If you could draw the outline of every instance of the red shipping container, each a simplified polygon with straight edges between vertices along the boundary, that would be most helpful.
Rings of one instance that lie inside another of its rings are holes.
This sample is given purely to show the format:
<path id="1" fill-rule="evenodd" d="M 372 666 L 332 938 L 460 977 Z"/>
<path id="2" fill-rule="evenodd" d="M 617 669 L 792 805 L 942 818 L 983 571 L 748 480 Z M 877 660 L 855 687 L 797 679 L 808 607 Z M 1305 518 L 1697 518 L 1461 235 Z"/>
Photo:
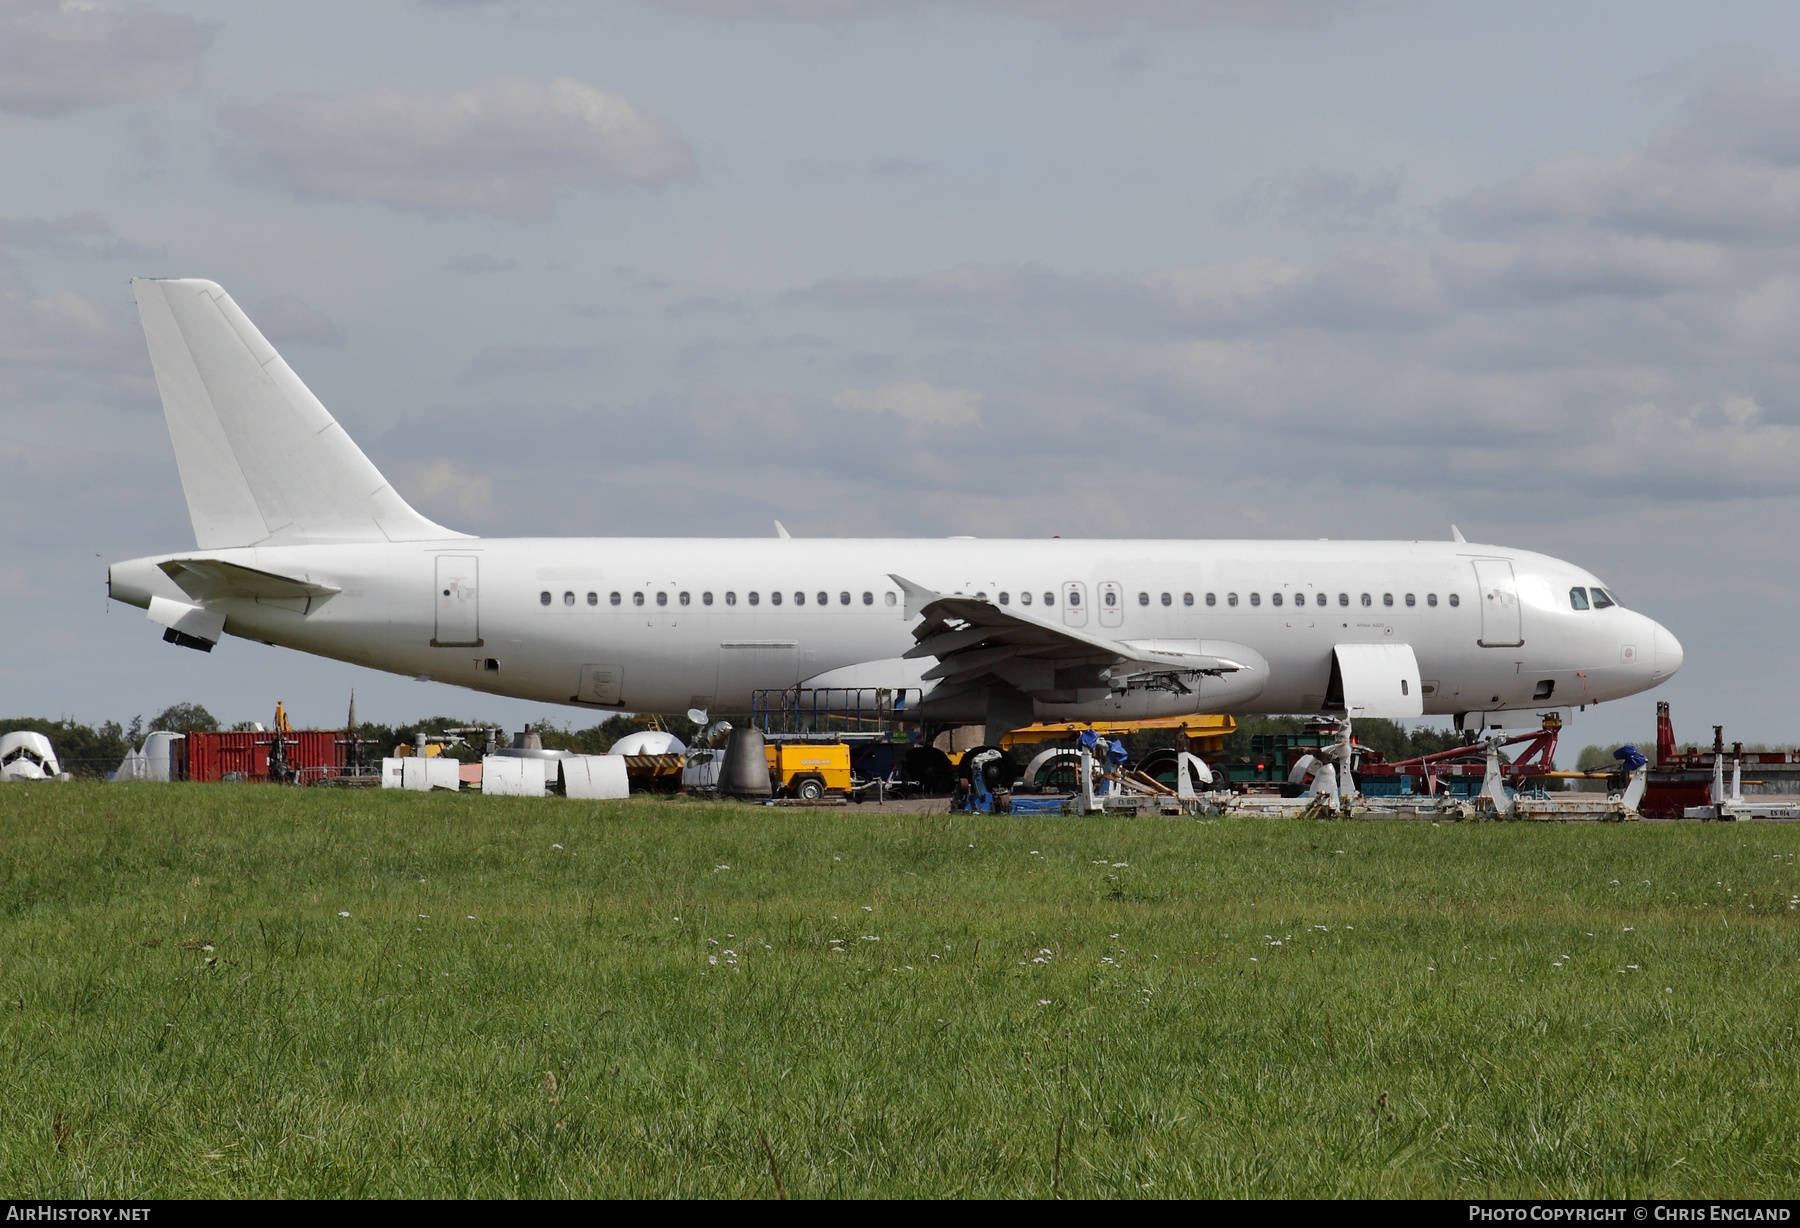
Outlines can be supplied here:
<path id="1" fill-rule="evenodd" d="M 186 735 L 186 779 L 198 782 L 219 782 L 231 773 L 235 779 L 266 782 L 269 778 L 269 759 L 275 733 L 250 731 L 246 732 L 191 732 Z M 289 769 L 296 771 L 301 784 L 343 773 L 347 749 L 345 733 L 335 730 L 305 730 L 284 735 Z M 364 757 L 379 754 L 379 747 L 364 746 Z"/>

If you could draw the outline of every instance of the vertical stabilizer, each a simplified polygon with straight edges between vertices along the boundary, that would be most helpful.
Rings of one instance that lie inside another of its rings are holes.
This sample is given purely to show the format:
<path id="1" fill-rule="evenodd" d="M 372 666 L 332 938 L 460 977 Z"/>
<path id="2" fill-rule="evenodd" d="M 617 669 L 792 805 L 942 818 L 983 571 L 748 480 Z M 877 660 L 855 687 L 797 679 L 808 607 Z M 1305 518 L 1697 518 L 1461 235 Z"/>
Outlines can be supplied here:
<path id="1" fill-rule="evenodd" d="M 357 541 L 410 541 L 462 537 L 415 512 L 392 487 L 220 286 L 207 280 L 132 280 L 198 546 L 203 549 Z"/>

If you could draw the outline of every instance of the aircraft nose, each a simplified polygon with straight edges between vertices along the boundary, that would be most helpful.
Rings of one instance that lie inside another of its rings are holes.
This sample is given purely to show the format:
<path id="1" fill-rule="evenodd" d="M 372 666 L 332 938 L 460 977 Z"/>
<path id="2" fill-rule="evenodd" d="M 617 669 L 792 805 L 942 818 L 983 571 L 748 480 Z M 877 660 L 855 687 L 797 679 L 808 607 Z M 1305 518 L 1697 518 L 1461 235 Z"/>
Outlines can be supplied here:
<path id="1" fill-rule="evenodd" d="M 1653 642 L 1654 646 L 1654 674 L 1658 680 L 1665 679 L 1679 670 L 1684 662 L 1684 653 L 1681 645 L 1676 637 L 1660 624 L 1654 624 Z"/>

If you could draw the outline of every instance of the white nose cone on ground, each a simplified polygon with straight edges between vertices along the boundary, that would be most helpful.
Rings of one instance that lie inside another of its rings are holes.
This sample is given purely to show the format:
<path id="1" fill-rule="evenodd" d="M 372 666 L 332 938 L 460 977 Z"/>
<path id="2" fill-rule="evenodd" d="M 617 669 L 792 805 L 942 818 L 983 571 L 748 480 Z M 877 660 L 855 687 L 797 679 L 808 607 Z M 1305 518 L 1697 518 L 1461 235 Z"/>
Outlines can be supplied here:
<path id="1" fill-rule="evenodd" d="M 1680 642 L 1665 628 L 1659 624 L 1654 624 L 1653 641 L 1653 679 L 1658 682 L 1665 680 L 1680 669 L 1685 658 Z"/>

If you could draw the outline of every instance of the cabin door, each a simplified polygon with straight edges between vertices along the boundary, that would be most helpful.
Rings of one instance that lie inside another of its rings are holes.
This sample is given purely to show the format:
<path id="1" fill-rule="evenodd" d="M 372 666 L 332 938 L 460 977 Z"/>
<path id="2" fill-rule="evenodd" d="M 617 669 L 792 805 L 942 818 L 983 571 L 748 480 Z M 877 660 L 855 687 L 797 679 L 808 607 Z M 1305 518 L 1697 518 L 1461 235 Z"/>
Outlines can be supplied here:
<path id="1" fill-rule="evenodd" d="M 478 592 L 478 560 L 471 556 L 441 556 L 436 557 L 436 589 L 435 594 L 436 618 L 432 646 L 481 646 L 483 642 L 479 633 Z"/>
<path id="2" fill-rule="evenodd" d="M 1512 565 L 1508 560 L 1474 560 L 1481 609 L 1482 629 L 1479 645 L 1486 647 L 1514 647 L 1522 644 L 1522 614 Z"/>

